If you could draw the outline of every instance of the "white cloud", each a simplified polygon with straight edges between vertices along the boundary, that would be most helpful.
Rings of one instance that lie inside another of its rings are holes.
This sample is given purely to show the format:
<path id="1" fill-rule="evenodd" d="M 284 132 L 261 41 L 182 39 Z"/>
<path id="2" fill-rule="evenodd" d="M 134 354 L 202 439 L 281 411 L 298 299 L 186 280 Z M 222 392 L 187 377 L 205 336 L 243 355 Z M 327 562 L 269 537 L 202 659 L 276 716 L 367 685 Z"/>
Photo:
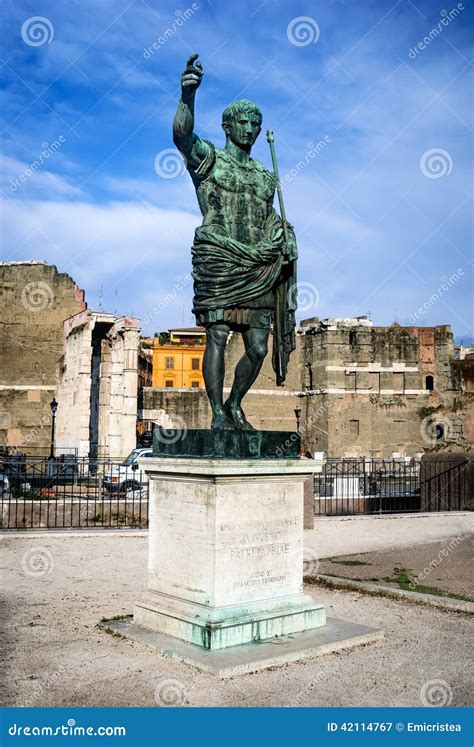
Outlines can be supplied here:
<path id="1" fill-rule="evenodd" d="M 32 201 L 5 201 L 3 210 L 5 259 L 44 259 L 71 275 L 77 284 L 86 290 L 86 298 L 92 306 L 96 305 L 99 292 L 102 286 L 105 306 L 122 313 L 131 313 L 144 317 L 161 297 L 166 297 L 176 283 L 176 277 L 191 272 L 190 249 L 197 220 L 195 216 L 184 211 L 162 209 L 150 204 L 117 202 L 100 205 L 82 202 Z M 173 308 L 167 309 L 167 321 L 172 324 Z"/>
<path id="2" fill-rule="evenodd" d="M 66 177 L 48 170 L 40 161 L 40 155 L 29 163 L 3 154 L 0 159 L 1 186 L 3 194 L 6 197 L 12 194 L 19 195 L 30 194 L 34 192 L 45 196 L 63 194 L 72 194 L 76 189 L 74 185 L 70 183 Z M 47 158 L 54 158 L 54 152 Z M 48 163 L 44 159 L 42 163 Z"/>

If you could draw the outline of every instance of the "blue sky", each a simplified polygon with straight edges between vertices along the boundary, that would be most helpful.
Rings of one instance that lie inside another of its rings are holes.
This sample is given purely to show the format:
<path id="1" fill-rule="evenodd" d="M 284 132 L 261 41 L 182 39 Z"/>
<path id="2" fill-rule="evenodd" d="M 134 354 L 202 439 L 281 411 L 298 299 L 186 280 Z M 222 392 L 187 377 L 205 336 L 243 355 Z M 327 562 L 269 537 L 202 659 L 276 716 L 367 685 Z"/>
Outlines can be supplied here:
<path id="1" fill-rule="evenodd" d="M 44 259 L 71 275 L 84 290 L 90 307 L 109 310 L 141 317 L 145 333 L 194 322 L 191 312 L 192 285 L 184 279 L 191 270 L 190 245 L 200 218 L 191 182 L 172 152 L 171 125 L 180 92 L 180 74 L 191 51 L 200 52 L 205 75 L 196 100 L 196 132 L 219 145 L 225 143 L 219 117 L 229 101 L 243 97 L 255 100 L 264 113 L 263 129 L 274 129 L 288 217 L 295 228 L 299 246 L 300 318 L 371 314 L 374 323 L 451 324 L 458 340 L 472 336 L 472 47 L 472 2 L 440 4 L 423 0 L 388 2 L 255 0 L 251 2 L 140 0 L 3 1 L 2 63 L 2 255 L 5 260 Z M 268 146 L 263 132 L 252 154 L 270 167 Z"/>

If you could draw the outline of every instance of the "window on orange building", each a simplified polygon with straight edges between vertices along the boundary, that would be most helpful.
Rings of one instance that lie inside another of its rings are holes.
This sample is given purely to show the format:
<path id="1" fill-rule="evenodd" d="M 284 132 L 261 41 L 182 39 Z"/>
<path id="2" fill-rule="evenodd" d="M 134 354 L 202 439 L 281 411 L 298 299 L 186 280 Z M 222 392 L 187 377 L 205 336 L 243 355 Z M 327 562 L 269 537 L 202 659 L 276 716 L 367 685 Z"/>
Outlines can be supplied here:
<path id="1" fill-rule="evenodd" d="M 191 384 L 192 388 L 199 388 L 199 382 L 197 381 L 193 381 Z"/>
<path id="2" fill-rule="evenodd" d="M 173 381 L 171 380 L 166 380 L 165 383 L 165 387 L 172 388 L 174 385 Z"/>
<path id="3" fill-rule="evenodd" d="M 165 360 L 165 368 L 168 369 L 174 369 L 174 358 L 172 357 L 166 357 Z"/>
<path id="4" fill-rule="evenodd" d="M 200 359 L 198 358 L 192 358 L 192 370 L 199 370 L 200 366 Z"/>

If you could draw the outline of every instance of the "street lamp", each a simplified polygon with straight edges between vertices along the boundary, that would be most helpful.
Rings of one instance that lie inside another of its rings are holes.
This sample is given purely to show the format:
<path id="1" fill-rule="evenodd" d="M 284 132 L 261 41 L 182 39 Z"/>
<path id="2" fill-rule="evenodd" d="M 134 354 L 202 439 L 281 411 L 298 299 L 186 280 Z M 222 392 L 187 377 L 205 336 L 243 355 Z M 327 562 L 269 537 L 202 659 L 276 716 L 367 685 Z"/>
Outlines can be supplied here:
<path id="1" fill-rule="evenodd" d="M 296 407 L 294 410 L 295 415 L 296 419 L 296 425 L 297 431 L 299 434 L 300 430 L 300 425 L 301 409 L 300 407 Z"/>
<path id="2" fill-rule="evenodd" d="M 50 407 L 52 415 L 52 424 L 51 437 L 50 456 L 50 460 L 54 460 L 54 452 L 55 430 L 55 420 L 56 412 L 58 407 L 58 403 L 54 398 L 50 403 Z"/>

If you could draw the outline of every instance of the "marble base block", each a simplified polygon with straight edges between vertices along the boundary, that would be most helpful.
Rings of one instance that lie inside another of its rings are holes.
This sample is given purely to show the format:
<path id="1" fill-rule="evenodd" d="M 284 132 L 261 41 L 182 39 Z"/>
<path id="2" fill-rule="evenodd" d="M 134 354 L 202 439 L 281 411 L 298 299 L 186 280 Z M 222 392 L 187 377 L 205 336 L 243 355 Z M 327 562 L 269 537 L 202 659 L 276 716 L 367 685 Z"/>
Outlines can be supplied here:
<path id="1" fill-rule="evenodd" d="M 149 544 L 149 572 L 148 589 L 134 608 L 134 624 L 150 630 L 173 636 L 211 650 L 225 648 L 318 628 L 326 624 L 325 608 L 303 593 L 303 519 L 304 481 L 310 471 L 304 460 L 220 460 L 152 458 L 141 461 L 150 479 Z"/>

